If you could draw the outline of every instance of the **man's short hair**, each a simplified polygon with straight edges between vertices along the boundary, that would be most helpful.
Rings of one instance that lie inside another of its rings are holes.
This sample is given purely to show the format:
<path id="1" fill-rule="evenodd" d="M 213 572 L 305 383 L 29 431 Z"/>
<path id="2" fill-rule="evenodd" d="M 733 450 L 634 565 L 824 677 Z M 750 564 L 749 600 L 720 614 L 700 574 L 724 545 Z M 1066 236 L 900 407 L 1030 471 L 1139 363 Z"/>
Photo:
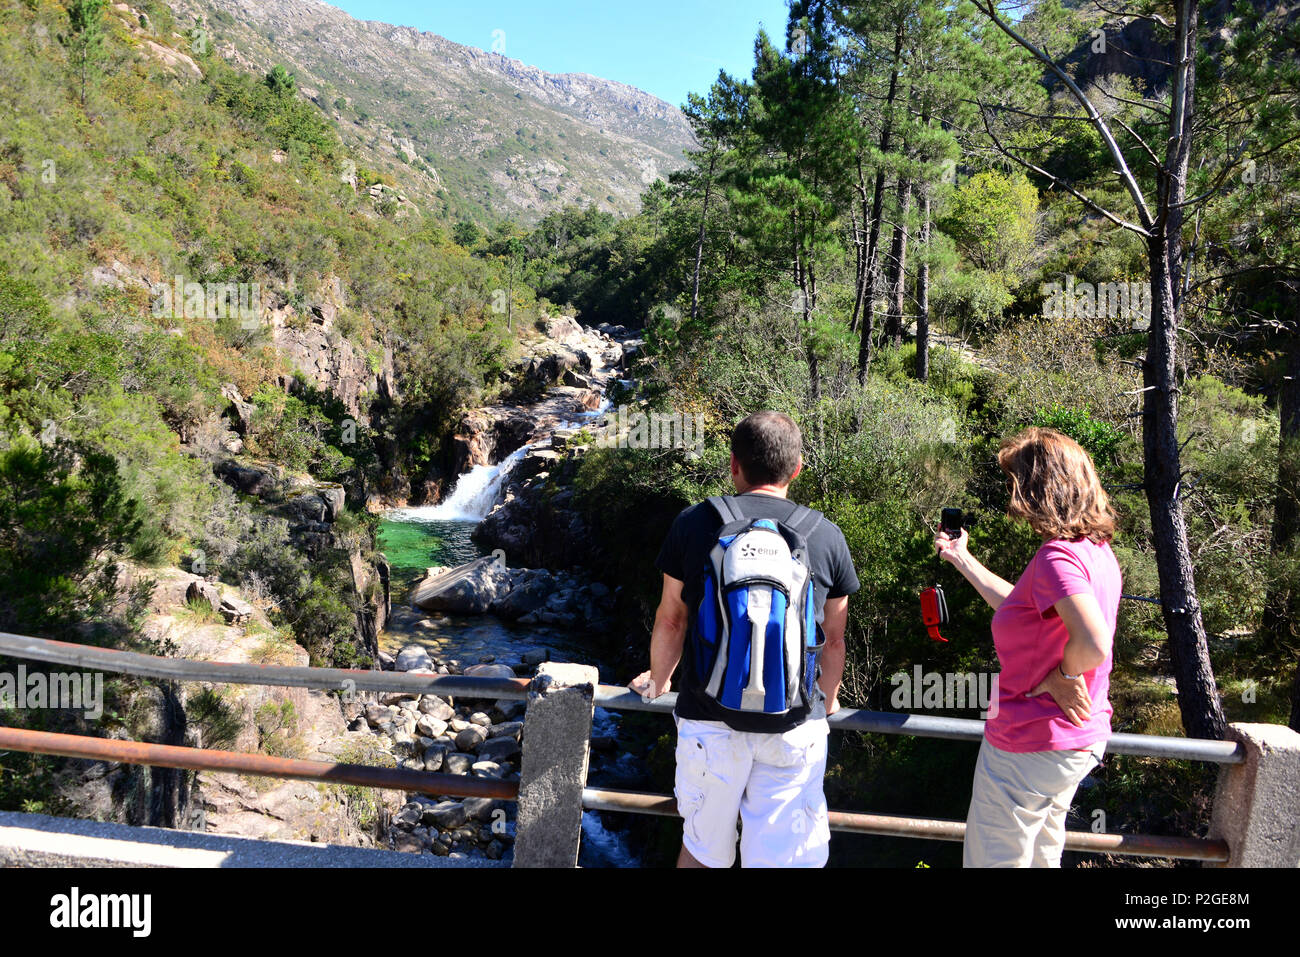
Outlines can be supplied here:
<path id="1" fill-rule="evenodd" d="M 802 439 L 800 431 L 794 420 L 784 413 L 769 410 L 751 414 L 737 425 L 732 434 L 731 449 L 746 480 L 753 485 L 788 485 L 797 470 L 800 459 Z"/>

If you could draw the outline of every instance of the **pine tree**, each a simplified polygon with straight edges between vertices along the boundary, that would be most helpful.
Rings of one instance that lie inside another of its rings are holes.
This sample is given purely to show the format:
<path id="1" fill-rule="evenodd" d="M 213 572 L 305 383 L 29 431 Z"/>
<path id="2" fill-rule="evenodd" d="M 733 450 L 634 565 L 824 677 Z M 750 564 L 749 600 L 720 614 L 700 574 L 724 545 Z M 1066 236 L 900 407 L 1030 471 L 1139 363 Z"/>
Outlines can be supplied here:
<path id="1" fill-rule="evenodd" d="M 107 0 L 73 0 L 68 5 L 69 31 L 65 34 L 60 34 L 58 38 L 61 44 L 70 51 L 77 63 L 80 79 L 80 103 L 85 107 L 88 75 L 103 48 L 104 38 L 102 16 Z"/>

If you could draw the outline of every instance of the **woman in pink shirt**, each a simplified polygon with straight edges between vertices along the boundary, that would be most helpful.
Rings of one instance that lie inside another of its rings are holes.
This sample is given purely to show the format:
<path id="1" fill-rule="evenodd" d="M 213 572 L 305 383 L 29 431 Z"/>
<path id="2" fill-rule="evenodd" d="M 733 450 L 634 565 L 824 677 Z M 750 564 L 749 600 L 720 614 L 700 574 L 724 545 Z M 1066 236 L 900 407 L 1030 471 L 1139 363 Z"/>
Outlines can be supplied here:
<path id="1" fill-rule="evenodd" d="M 1111 730 L 1108 691 L 1112 645 L 1121 590 L 1121 573 L 1109 544 L 1114 531 L 1115 518 L 1088 453 L 1070 438 L 1051 429 L 1033 428 L 1003 442 L 998 463 L 1007 476 L 1010 494 L 1008 514 L 1027 521 L 1044 542 L 1014 586 L 991 572 L 967 551 L 967 532 L 952 540 L 941 534 L 935 541 L 940 554 L 966 577 L 993 608 L 992 633 L 1001 668 L 996 711 L 991 709 L 975 773 L 964 848 L 965 867 L 1059 867 L 1069 806 L 1079 782 L 1100 763 Z"/>

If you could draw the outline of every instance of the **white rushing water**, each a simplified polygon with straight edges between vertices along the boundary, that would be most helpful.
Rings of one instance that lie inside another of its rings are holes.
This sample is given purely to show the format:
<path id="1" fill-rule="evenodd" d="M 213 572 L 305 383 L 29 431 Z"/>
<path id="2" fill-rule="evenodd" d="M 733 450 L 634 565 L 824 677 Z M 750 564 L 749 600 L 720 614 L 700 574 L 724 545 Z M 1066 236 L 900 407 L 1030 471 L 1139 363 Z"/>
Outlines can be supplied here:
<path id="1" fill-rule="evenodd" d="M 524 446 L 497 465 L 477 465 L 460 477 L 449 495 L 437 506 L 393 510 L 388 517 L 394 521 L 480 521 L 491 512 L 511 472 L 533 446 Z"/>

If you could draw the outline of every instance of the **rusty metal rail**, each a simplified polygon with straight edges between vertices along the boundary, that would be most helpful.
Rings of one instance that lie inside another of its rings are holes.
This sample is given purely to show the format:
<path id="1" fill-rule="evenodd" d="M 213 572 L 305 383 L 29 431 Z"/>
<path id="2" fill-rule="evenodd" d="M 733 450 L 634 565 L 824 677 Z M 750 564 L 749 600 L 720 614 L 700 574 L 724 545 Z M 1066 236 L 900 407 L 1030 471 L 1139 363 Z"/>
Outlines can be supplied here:
<path id="1" fill-rule="evenodd" d="M 843 708 L 827 720 L 831 730 L 851 731 L 979 742 L 983 736 L 984 721 L 897 712 L 878 712 L 859 709 Z M 1107 742 L 1106 754 L 1123 754 L 1171 760 L 1194 760 L 1222 764 L 1239 764 L 1245 760 L 1245 751 L 1240 742 L 1120 733 L 1112 735 Z M 604 708 L 671 714 L 676 700 L 676 693 L 668 693 L 649 703 L 624 687 L 602 685 L 597 690 L 594 701 Z"/>
<path id="2" fill-rule="evenodd" d="M 381 693 L 435 694 L 486 699 L 528 699 L 530 682 L 526 679 L 414 674 L 396 672 L 253 665 L 168 658 L 0 633 L 0 655 L 39 660 L 85 670 L 100 670 L 170 680 Z M 42 732 L 0 727 L 0 749 L 194 770 L 224 771 L 398 790 L 419 794 L 518 800 L 519 784 L 490 778 L 303 760 Z M 1065 848 L 1076 851 L 1219 862 L 1229 861 L 1229 846 L 1222 840 L 1146 835 L 1067 832 Z M 983 735 L 983 721 L 845 709 L 828 719 L 832 729 L 978 741 Z M 1107 752 L 1235 765 L 1246 758 L 1240 743 L 1144 735 L 1113 735 Z M 867 813 L 830 811 L 830 828 L 838 831 L 958 842 L 964 840 L 965 822 Z M 672 796 L 585 787 L 581 798 L 584 809 L 678 816 Z M 610 709 L 670 713 L 677 695 L 673 693 L 649 703 L 625 687 L 600 685 L 594 689 L 594 704 Z"/>
<path id="3" fill-rule="evenodd" d="M 227 663 L 168 658 L 0 633 L 0 655 L 39 660 L 90 670 L 102 670 L 165 679 L 356 692 L 432 694 L 488 699 L 526 700 L 529 682 L 522 678 L 416 675 L 411 673 Z M 877 712 L 845 708 L 828 720 L 832 729 L 974 741 L 983 736 L 983 721 L 892 712 Z M 1108 740 L 1107 753 L 1232 764 L 1244 762 L 1244 750 L 1239 742 L 1116 733 Z M 677 697 L 674 692 L 648 703 L 624 686 L 599 685 L 595 690 L 595 704 L 610 709 L 670 713 Z"/>
<path id="4" fill-rule="evenodd" d="M 1089 832 L 1067 831 L 1064 847 L 1072 851 L 1191 860 L 1223 864 L 1229 860 L 1229 848 L 1225 841 L 1194 838 L 1123 834 L 1096 834 Z M 965 836 L 966 824 L 960 821 L 853 812 L 829 811 L 829 828 L 834 831 L 897 837 L 962 842 Z M 675 798 L 651 793 L 588 788 L 583 790 L 583 807 L 590 810 L 627 812 L 669 817 L 678 817 Z"/>
<path id="5" fill-rule="evenodd" d="M 6 750 L 191 770 L 209 770 L 396 790 L 433 796 L 445 795 L 515 800 L 518 794 L 518 784 L 497 779 L 392 768 L 273 757 L 264 755 L 202 749 L 0 727 L 0 750 Z"/>
<path id="6" fill-rule="evenodd" d="M 100 670 L 160 679 L 282 687 L 297 687 L 330 691 L 422 694 L 426 693 L 489 699 L 526 699 L 529 682 L 525 679 L 412 674 L 401 672 L 244 664 L 169 658 L 4 633 L 0 633 L 0 655 L 44 661 L 86 670 Z"/>

